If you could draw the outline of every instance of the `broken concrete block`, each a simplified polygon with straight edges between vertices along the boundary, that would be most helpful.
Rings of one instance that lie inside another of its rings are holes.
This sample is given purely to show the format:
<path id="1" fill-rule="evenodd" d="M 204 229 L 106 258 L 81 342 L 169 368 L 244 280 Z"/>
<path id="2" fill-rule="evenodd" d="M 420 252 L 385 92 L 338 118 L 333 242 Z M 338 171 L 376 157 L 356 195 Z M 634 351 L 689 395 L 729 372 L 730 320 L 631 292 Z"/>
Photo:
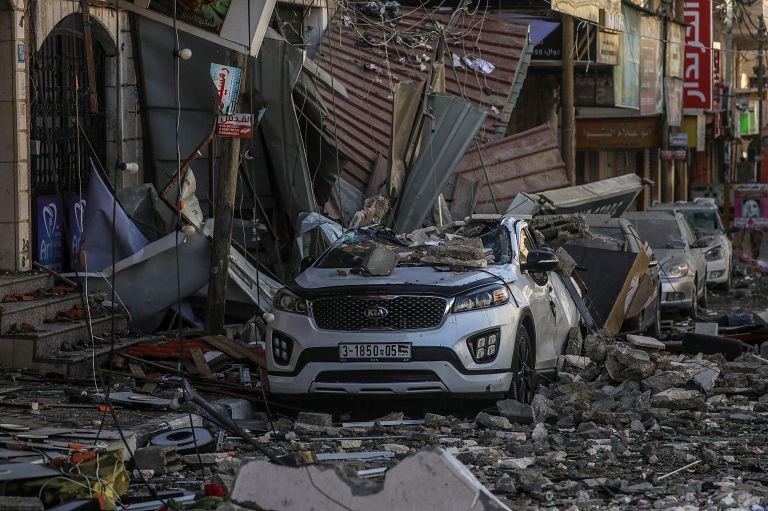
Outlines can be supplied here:
<path id="1" fill-rule="evenodd" d="M 557 371 L 562 372 L 577 374 L 588 367 L 592 360 L 586 357 L 574 355 L 559 355 L 557 362 Z"/>
<path id="2" fill-rule="evenodd" d="M 569 336 L 566 349 L 566 355 L 573 355 L 580 356 L 582 355 L 584 340 L 581 333 L 581 329 L 578 327 L 572 327 L 569 332 Z"/>
<path id="3" fill-rule="evenodd" d="M 670 371 L 666 371 L 659 374 L 653 375 L 646 378 L 641 381 L 641 388 L 644 390 L 649 390 L 653 394 L 661 392 L 670 388 L 683 386 L 688 379 L 684 375 L 679 372 Z"/>
<path id="4" fill-rule="evenodd" d="M 577 266 L 576 262 L 568 253 L 563 247 L 559 247 L 556 251 L 556 255 L 558 256 L 558 268 L 568 275 L 571 275 Z"/>
<path id="5" fill-rule="evenodd" d="M 703 394 L 698 390 L 694 390 L 675 388 L 671 388 L 652 396 L 651 401 L 653 406 L 664 408 L 681 409 L 697 409 L 702 407 L 704 403 Z"/>
<path id="6" fill-rule="evenodd" d="M 710 391 L 715 385 L 717 379 L 720 374 L 720 369 L 717 367 L 709 367 L 701 370 L 701 371 L 694 375 L 693 380 L 698 387 L 705 392 Z"/>
<path id="7" fill-rule="evenodd" d="M 620 382 L 628 380 L 633 380 L 638 381 L 648 377 L 652 374 L 655 369 L 655 363 L 652 362 L 647 352 L 629 347 L 628 345 L 621 343 L 617 343 L 611 347 L 607 354 L 605 365 L 609 375 L 613 380 Z"/>
<path id="8" fill-rule="evenodd" d="M 182 469 L 181 460 L 175 445 L 167 446 L 152 445 L 134 450 L 134 462 L 137 468 L 142 470 L 147 469 L 153 470 L 158 475 L 167 474 L 177 472 Z"/>
<path id="9" fill-rule="evenodd" d="M 481 268 L 487 265 L 482 239 L 478 238 L 469 238 L 449 240 L 444 241 L 436 245 L 431 245 L 427 246 L 426 254 L 422 259 L 423 262 L 431 264 L 440 264 L 452 266 L 462 266 L 476 268 Z"/>
<path id="10" fill-rule="evenodd" d="M 407 454 L 411 450 L 407 446 L 400 444 L 388 443 L 380 446 L 385 451 L 392 452 L 398 454 Z"/>
<path id="11" fill-rule="evenodd" d="M 764 342 L 760 345 L 760 356 L 764 358 L 768 358 L 768 341 Z"/>
<path id="12" fill-rule="evenodd" d="M 201 453 L 199 454 L 189 454 L 181 456 L 181 460 L 184 464 L 196 466 L 205 465 L 217 465 L 222 463 L 230 457 L 227 453 Z"/>
<path id="13" fill-rule="evenodd" d="M 498 466 L 502 468 L 511 469 L 526 469 L 535 463 L 536 459 L 532 457 L 524 457 L 522 458 L 517 458 L 503 459 L 498 461 Z"/>
<path id="14" fill-rule="evenodd" d="M 709 335 L 716 336 L 719 334 L 719 327 L 718 323 L 714 322 L 696 322 L 694 326 L 694 333 L 699 334 Z"/>
<path id="15" fill-rule="evenodd" d="M 532 440 L 537 441 L 541 441 L 546 439 L 548 435 L 546 427 L 543 423 L 537 423 L 533 431 L 531 436 Z"/>
<path id="16" fill-rule="evenodd" d="M 517 490 L 513 478 L 507 473 L 505 473 L 495 481 L 495 488 L 497 492 L 509 494 L 516 494 Z"/>
<path id="17" fill-rule="evenodd" d="M 508 507 L 485 488 L 462 463 L 442 449 L 436 448 L 422 451 L 406 458 L 387 472 L 384 480 L 350 478 L 334 468 L 320 465 L 297 468 L 276 465 L 264 460 L 250 462 L 242 467 L 237 477 L 231 497 L 232 502 L 247 509 L 279 509 L 283 511 L 309 511 L 313 510 L 334 511 L 350 510 L 383 511 L 418 509 L 471 509 L 475 511 L 509 511 Z"/>
<path id="18" fill-rule="evenodd" d="M 608 344 L 606 340 L 603 336 L 595 334 L 588 334 L 584 340 L 583 355 L 589 358 L 598 364 L 601 365 L 605 363 L 606 357 L 608 350 Z"/>
<path id="19" fill-rule="evenodd" d="M 496 406 L 500 414 L 511 422 L 521 424 L 529 424 L 533 422 L 533 412 L 531 406 L 512 399 L 507 399 L 505 400 L 497 401 Z"/>
<path id="20" fill-rule="evenodd" d="M 628 334 L 626 337 L 629 344 L 633 345 L 634 347 L 651 349 L 658 350 L 662 350 L 666 349 L 666 345 L 662 342 L 652 337 L 645 336 L 632 334 Z"/>
<path id="21" fill-rule="evenodd" d="M 310 425 L 322 427 L 332 427 L 333 425 L 332 415 L 328 414 L 320 413 L 303 412 L 299 412 L 297 416 L 296 423 L 300 423 L 306 425 Z"/>
<path id="22" fill-rule="evenodd" d="M 555 409 L 554 404 L 551 400 L 540 394 L 536 394 L 532 401 L 532 407 L 534 419 L 535 422 L 545 422 L 550 420 L 554 420 L 557 416 L 557 412 Z"/>
<path id="23" fill-rule="evenodd" d="M 367 273 L 374 276 L 388 276 L 392 274 L 399 260 L 399 254 L 382 245 L 377 245 L 367 256 L 363 265 Z"/>
<path id="24" fill-rule="evenodd" d="M 504 429 L 512 429 L 512 425 L 509 420 L 505 417 L 496 416 L 488 414 L 484 412 L 479 412 L 475 419 L 475 423 L 489 428 Z"/>

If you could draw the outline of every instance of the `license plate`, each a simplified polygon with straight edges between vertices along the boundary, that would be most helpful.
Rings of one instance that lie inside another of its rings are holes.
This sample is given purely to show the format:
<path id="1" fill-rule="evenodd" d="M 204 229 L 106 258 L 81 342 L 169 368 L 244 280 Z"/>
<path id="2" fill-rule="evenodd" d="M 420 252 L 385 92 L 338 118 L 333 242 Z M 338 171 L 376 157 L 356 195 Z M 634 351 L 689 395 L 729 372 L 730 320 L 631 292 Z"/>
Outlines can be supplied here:
<path id="1" fill-rule="evenodd" d="M 411 343 L 345 343 L 338 345 L 339 349 L 339 358 L 341 362 L 352 361 L 409 361 L 411 357 Z"/>

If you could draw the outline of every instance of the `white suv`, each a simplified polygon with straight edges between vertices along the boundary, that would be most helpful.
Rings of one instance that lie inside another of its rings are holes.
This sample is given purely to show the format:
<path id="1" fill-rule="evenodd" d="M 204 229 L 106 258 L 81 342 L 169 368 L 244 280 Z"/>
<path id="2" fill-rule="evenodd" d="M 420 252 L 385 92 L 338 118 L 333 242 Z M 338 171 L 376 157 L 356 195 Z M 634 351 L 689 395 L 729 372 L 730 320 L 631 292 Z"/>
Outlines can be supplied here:
<path id="1" fill-rule="evenodd" d="M 560 273 L 554 252 L 539 249 L 525 222 L 510 218 L 465 223 L 463 230 L 481 239 L 488 264 L 484 268 L 468 269 L 437 263 L 416 262 L 412 254 L 420 248 L 408 245 L 385 228 L 371 227 L 347 232 L 297 278 L 294 284 L 279 291 L 274 300 L 274 318 L 267 327 L 267 355 L 270 392 L 277 394 L 351 395 L 456 394 L 511 395 L 522 401 L 531 400 L 538 372 L 553 371 L 572 327 L 579 325 L 579 314 Z M 363 267 L 364 258 L 376 247 L 381 245 L 398 254 L 398 263 L 390 276 L 369 276 Z"/>

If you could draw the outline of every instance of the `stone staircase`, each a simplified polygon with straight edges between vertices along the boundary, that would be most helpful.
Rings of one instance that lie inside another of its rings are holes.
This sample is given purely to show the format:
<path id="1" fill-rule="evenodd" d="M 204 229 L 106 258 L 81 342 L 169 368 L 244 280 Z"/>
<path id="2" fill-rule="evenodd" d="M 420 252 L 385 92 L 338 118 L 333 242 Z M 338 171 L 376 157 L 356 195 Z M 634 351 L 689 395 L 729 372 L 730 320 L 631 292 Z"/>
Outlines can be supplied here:
<path id="1" fill-rule="evenodd" d="M 53 287 L 53 279 L 46 273 L 0 275 L 0 367 L 31 369 L 49 373 L 55 373 L 74 378 L 89 376 L 92 371 L 92 359 L 95 354 L 97 366 L 105 362 L 111 350 L 111 332 L 114 324 L 116 350 L 141 342 L 142 338 L 127 336 L 127 319 L 121 311 L 111 311 L 91 301 L 92 317 L 90 328 L 82 309 L 82 297 L 79 291 L 69 292 Z M 12 294 L 17 301 L 2 301 Z"/>

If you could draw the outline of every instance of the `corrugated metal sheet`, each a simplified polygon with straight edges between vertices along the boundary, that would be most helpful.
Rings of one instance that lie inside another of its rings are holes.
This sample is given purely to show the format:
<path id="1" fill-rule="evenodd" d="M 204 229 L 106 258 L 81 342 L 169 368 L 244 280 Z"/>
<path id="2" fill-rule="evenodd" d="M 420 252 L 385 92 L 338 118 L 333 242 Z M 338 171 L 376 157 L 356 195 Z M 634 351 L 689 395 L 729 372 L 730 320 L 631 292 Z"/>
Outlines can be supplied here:
<path id="1" fill-rule="evenodd" d="M 434 115 L 434 123 L 425 140 L 421 141 L 423 146 L 410 171 L 399 204 L 395 224 L 395 232 L 409 232 L 421 226 L 439 195 L 486 117 L 485 111 L 455 96 L 440 94 L 428 96 L 428 104 Z"/>
<path id="2" fill-rule="evenodd" d="M 396 83 L 405 80 L 424 80 L 428 78 L 431 62 L 438 39 L 435 23 L 446 25 L 455 17 L 448 30 L 447 51 L 463 57 L 467 55 L 481 58 L 494 64 L 495 68 L 490 74 L 452 67 L 450 55 L 446 55 L 446 90 L 485 109 L 488 115 L 479 136 L 493 138 L 518 73 L 520 60 L 528 40 L 528 26 L 487 18 L 480 12 L 474 15 L 463 12 L 442 11 L 420 8 L 402 7 L 397 17 L 397 24 L 393 26 L 351 10 L 340 11 L 330 23 L 315 59 L 322 69 L 345 86 L 349 98 L 333 95 L 329 87 L 321 85 L 318 89 L 330 114 L 323 124 L 328 136 L 350 159 L 342 176 L 359 190 L 366 190 L 369 177 L 378 158 L 387 159 L 391 127 L 393 90 Z"/>
<path id="3" fill-rule="evenodd" d="M 500 212 L 504 213 L 518 191 L 533 192 L 553 189 L 569 185 L 555 132 L 548 123 L 480 146 L 471 146 L 455 170 L 456 182 L 462 178 L 477 182 L 475 213 L 497 213 L 493 201 L 494 197 Z M 451 184 L 444 192 L 447 197 L 454 197 L 455 186 Z M 493 198 L 487 185 L 489 180 L 493 191 Z M 483 163 L 488 174 L 486 180 Z"/>

